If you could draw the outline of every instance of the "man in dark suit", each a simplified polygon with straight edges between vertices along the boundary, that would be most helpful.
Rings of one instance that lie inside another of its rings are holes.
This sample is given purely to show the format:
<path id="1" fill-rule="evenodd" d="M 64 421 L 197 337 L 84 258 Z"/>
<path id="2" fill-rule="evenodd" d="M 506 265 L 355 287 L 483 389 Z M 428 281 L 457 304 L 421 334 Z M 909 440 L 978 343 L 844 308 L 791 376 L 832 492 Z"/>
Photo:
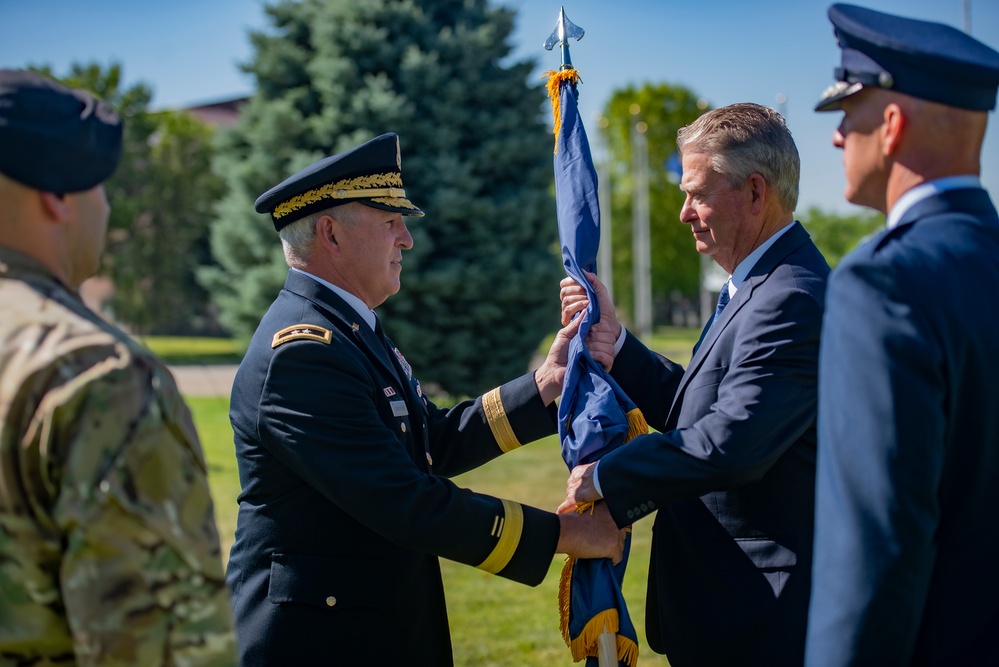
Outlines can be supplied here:
<path id="1" fill-rule="evenodd" d="M 799 161 L 797 149 L 779 113 L 755 104 L 739 104 L 710 111 L 677 134 L 683 169 L 681 188 L 687 195 L 679 218 L 691 227 L 697 251 L 710 256 L 731 276 L 686 369 L 648 349 L 618 324 L 605 288 L 594 278 L 603 318 L 620 334 L 611 373 L 659 432 L 637 438 L 598 461 L 572 470 L 565 507 L 604 497 L 617 524 L 623 527 L 659 510 L 654 528 L 648 592 L 647 635 L 651 648 L 666 655 L 673 667 L 724 665 L 800 665 L 803 659 L 812 544 L 818 342 L 828 266 L 793 213 L 798 193 Z M 564 321 L 585 304 L 585 292 L 571 281 L 563 281 Z"/>
<path id="2" fill-rule="evenodd" d="M 808 631 L 807 663 L 811 665 L 999 665 L 999 572 L 995 566 L 999 545 L 999 314 L 993 291 L 999 283 L 999 219 L 992 201 L 979 182 L 980 158 L 988 111 L 995 107 L 999 73 L 999 53 L 950 26 L 896 17 L 850 5 L 833 5 L 828 12 L 843 52 L 836 83 L 825 92 L 816 110 L 845 112 L 832 142 L 843 151 L 847 200 L 887 213 L 887 229 L 845 258 L 831 277 L 820 356 L 820 396 L 814 582 Z"/>
<path id="3" fill-rule="evenodd" d="M 402 215 L 422 215 L 403 190 L 398 138 L 388 133 L 344 153 L 321 160 L 268 191 L 255 202 L 257 211 L 271 214 L 291 269 L 284 287 L 261 322 L 235 378 L 230 411 L 242 488 L 236 534 L 228 568 L 240 652 L 243 665 L 451 664 L 452 655 L 438 555 L 530 585 L 541 583 L 556 552 L 588 557 L 621 557 L 622 536 L 603 507 L 592 517 L 555 514 L 458 488 L 445 477 L 469 470 L 526 443 L 555 432 L 553 402 L 560 389 L 572 327 L 561 330 L 544 364 L 537 370 L 452 409 L 439 409 L 428 399 L 402 353 L 384 335 L 373 309 L 399 290 L 402 254 L 413 245 Z"/>

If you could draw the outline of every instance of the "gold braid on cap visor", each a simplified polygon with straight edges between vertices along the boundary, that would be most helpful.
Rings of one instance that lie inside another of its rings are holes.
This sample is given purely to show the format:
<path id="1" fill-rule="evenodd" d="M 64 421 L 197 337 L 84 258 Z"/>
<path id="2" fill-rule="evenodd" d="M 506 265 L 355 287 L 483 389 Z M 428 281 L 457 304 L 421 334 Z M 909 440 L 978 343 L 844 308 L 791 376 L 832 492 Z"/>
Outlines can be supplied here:
<path id="1" fill-rule="evenodd" d="M 402 184 L 401 175 L 397 173 L 384 173 L 347 179 L 327 184 L 305 192 L 279 204 L 271 214 L 275 219 L 279 219 L 299 209 L 327 199 L 336 200 L 364 198 L 379 198 L 379 202 L 390 206 L 416 210 L 415 206 L 406 199 L 405 190 L 401 188 Z"/>

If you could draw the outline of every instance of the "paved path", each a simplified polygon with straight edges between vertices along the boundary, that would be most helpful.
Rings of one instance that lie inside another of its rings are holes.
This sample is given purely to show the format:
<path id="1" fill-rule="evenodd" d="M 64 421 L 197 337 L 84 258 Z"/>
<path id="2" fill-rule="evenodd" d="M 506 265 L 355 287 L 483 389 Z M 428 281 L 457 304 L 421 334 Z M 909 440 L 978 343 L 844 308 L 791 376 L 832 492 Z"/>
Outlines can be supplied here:
<path id="1" fill-rule="evenodd" d="M 170 369 L 176 380 L 182 394 L 190 396 L 220 396 L 229 397 L 234 375 L 237 369 L 237 365 L 185 365 L 183 366 L 171 366 Z"/>

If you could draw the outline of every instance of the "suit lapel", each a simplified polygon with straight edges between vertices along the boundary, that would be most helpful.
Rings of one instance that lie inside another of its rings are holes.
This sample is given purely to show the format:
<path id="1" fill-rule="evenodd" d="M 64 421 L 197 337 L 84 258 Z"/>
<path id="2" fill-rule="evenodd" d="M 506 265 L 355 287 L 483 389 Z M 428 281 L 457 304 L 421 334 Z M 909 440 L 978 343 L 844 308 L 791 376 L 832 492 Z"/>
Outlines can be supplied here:
<path id="1" fill-rule="evenodd" d="M 720 335 L 737 316 L 740 311 L 749 304 L 756 287 L 763 283 L 774 269 L 785 260 L 787 256 L 809 241 L 809 236 L 799 221 L 796 223 L 773 244 L 756 263 L 743 283 L 717 320 L 712 323 L 696 351 L 691 358 L 677 391 L 666 422 L 668 428 L 674 427 L 679 413 L 685 391 L 690 382 L 698 373 Z"/>

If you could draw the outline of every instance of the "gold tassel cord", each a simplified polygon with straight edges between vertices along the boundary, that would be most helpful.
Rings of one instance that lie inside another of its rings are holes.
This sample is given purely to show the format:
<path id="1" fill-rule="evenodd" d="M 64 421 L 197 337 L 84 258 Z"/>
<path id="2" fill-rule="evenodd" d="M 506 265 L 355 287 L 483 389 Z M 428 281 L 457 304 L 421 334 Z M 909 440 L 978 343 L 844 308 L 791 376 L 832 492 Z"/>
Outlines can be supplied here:
<path id="1" fill-rule="evenodd" d="M 577 84 L 582 81 L 577 70 L 573 69 L 567 69 L 559 71 L 550 71 L 543 73 L 547 78 L 546 88 L 553 108 L 555 144 L 554 153 L 558 152 L 558 139 L 561 128 L 561 106 L 560 87 L 563 82 L 568 82 L 572 84 Z"/>
<path id="2" fill-rule="evenodd" d="M 629 426 L 629 430 L 625 438 L 625 443 L 641 435 L 648 434 L 649 428 L 643 414 L 639 408 L 635 408 L 627 413 Z"/>

